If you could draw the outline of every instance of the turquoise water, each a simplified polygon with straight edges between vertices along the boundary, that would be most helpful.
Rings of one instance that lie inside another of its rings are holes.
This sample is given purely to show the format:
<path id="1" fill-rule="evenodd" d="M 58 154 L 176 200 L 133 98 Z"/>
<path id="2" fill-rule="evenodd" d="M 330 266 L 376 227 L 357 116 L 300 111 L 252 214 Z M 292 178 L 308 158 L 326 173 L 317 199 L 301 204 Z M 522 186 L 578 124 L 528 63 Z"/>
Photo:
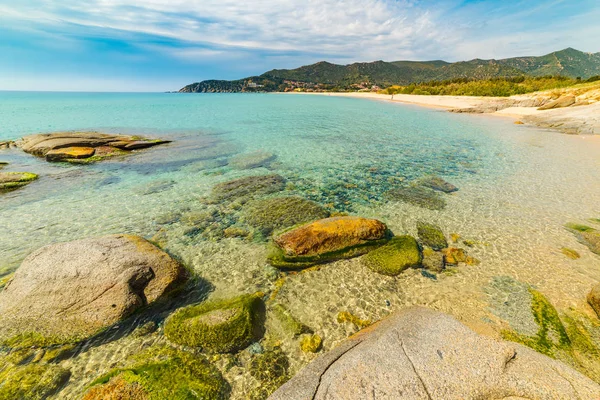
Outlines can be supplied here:
<path id="1" fill-rule="evenodd" d="M 51 164 L 15 149 L 0 150 L 0 161 L 11 162 L 5 171 L 31 171 L 41 178 L 26 187 L 0 196 L 0 277 L 13 271 L 30 251 L 50 243 L 112 233 L 136 233 L 153 240 L 182 261 L 210 284 L 213 298 L 260 291 L 277 294 L 277 300 L 324 338 L 323 351 L 329 350 L 357 329 L 353 325 L 337 323 L 336 314 L 343 310 L 373 321 L 403 307 L 418 304 L 448 312 L 492 335 L 505 327 L 502 317 L 494 314 L 488 300 L 488 286 L 506 276 L 541 290 L 559 310 L 575 309 L 589 314 L 585 298 L 592 285 L 600 280 L 599 259 L 563 227 L 569 221 L 583 222 L 600 216 L 600 142 L 597 138 L 569 136 L 519 125 L 508 119 L 448 113 L 442 110 L 353 98 L 272 94 L 229 94 L 207 95 L 151 94 L 21 93 L 0 92 L 0 141 L 17 139 L 27 134 L 71 130 L 93 130 L 141 135 L 173 140 L 168 144 L 92 165 Z M 428 275 L 412 269 L 395 278 L 374 274 L 357 259 L 339 261 L 307 272 L 282 276 L 266 265 L 265 238 L 227 238 L 223 233 L 228 226 L 246 228 L 239 205 L 214 204 L 207 200 L 214 185 L 240 177 L 277 173 L 287 180 L 283 195 L 297 195 L 317 201 L 332 211 L 382 219 L 396 234 L 416 234 L 416 221 L 437 223 L 449 238 L 452 232 L 476 244 L 471 247 L 456 243 L 482 262 L 477 266 L 460 266 L 451 274 Z M 86 384 L 147 344 L 165 341 L 160 330 L 144 339 L 123 337 L 84 350 L 64 363 L 73 376 L 58 398 L 80 398 Z M 459 187 L 459 192 L 441 195 L 447 207 L 434 211 L 391 199 L 385 193 L 434 173 Z M 243 367 L 250 356 L 245 349 L 233 362 L 226 357 L 215 363 L 232 385 L 232 398 L 243 399 L 256 383 Z M 296 339 L 284 338 L 280 346 L 290 359 L 292 374 L 315 357 L 301 352 Z M 272 154 L 272 161 L 256 168 L 236 168 L 235 158 L 258 151 Z M 573 261 L 560 253 L 561 246 L 579 251 L 581 258 Z M 266 337 L 277 336 L 277 330 L 268 319 Z"/>

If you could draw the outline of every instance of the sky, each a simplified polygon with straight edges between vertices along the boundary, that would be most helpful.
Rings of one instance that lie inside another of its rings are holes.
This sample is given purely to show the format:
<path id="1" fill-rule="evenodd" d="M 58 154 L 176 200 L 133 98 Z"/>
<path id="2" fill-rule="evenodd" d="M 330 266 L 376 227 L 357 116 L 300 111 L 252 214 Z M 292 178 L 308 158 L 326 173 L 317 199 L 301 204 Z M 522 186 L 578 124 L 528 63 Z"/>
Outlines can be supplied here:
<path id="1" fill-rule="evenodd" d="M 323 60 L 343 64 L 361 61 L 430 60 L 439 59 L 455 61 L 545 54 L 568 47 L 588 52 L 600 52 L 600 0 L 590 0 L 275 0 L 0 0 L 0 90 L 129 91 L 175 91 L 187 84 L 207 79 L 236 79 L 259 74 L 274 68 L 293 68 Z"/>

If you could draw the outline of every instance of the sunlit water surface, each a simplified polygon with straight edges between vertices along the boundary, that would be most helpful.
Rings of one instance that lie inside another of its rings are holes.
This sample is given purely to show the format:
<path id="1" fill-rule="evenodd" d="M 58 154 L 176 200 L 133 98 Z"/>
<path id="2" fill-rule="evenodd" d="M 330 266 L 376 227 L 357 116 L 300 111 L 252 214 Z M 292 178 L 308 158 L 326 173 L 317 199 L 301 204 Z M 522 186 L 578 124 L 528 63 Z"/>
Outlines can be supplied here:
<path id="1" fill-rule="evenodd" d="M 505 324 L 490 308 L 489 287 L 494 278 L 508 276 L 542 291 L 559 310 L 572 308 L 590 313 L 584 299 L 591 286 L 600 279 L 599 259 L 563 227 L 568 222 L 600 217 L 600 142 L 597 138 L 569 136 L 514 124 L 508 119 L 453 114 L 438 110 L 357 99 L 320 96 L 260 95 L 96 94 L 0 93 L 0 140 L 16 139 L 26 134 L 70 130 L 92 130 L 138 134 L 172 140 L 170 144 L 139 152 L 126 158 L 85 166 L 50 164 L 16 150 L 0 150 L 0 161 L 10 161 L 7 171 L 31 171 L 41 178 L 25 188 L 0 196 L 0 276 L 12 272 L 30 251 L 50 243 L 113 233 L 135 233 L 154 240 L 197 272 L 207 286 L 209 299 L 259 291 L 272 293 L 278 277 L 265 263 L 265 241 L 215 237 L 197 230 L 194 216 L 212 207 L 204 201 L 215 184 L 243 176 L 278 173 L 287 179 L 287 189 L 280 194 L 296 194 L 319 202 L 334 211 L 379 218 L 397 234 L 416 234 L 416 221 L 436 222 L 449 237 L 451 232 L 479 243 L 466 250 L 482 262 L 477 266 L 460 266 L 451 274 L 428 275 L 412 269 L 395 278 L 378 275 L 364 267 L 358 259 L 340 261 L 303 273 L 288 275 L 277 294 L 277 301 L 286 305 L 293 314 L 323 337 L 325 352 L 357 329 L 336 321 L 337 312 L 346 311 L 373 321 L 408 305 L 421 304 L 447 312 L 491 335 Z M 147 343 L 164 340 L 160 331 L 143 338 L 120 337 L 103 344 L 82 348 L 77 356 L 62 363 L 73 371 L 70 383 L 59 395 L 68 398 L 80 398 L 86 384 Z M 461 189 L 444 197 L 448 206 L 437 212 L 386 199 L 384 192 L 432 173 L 443 177 Z M 256 383 L 245 371 L 243 353 L 237 365 L 227 369 L 223 360 L 216 362 L 233 387 L 232 397 L 241 399 Z M 261 150 L 277 156 L 268 167 L 240 170 L 227 165 L 232 156 Z M 301 353 L 297 340 L 283 337 L 282 348 L 289 355 L 293 373 L 315 356 Z M 573 261 L 561 253 L 561 246 L 577 250 L 583 257 Z M 219 227 L 240 222 L 234 211 Z M 266 335 L 277 335 L 268 319 Z"/>

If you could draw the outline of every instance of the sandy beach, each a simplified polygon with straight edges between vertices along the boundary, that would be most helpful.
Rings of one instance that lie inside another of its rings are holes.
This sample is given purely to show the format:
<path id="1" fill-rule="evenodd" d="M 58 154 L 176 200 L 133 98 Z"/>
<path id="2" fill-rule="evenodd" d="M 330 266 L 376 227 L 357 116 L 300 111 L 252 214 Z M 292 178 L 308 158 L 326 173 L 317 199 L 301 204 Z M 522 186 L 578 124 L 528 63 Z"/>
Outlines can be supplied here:
<path id="1" fill-rule="evenodd" d="M 569 88 L 560 90 L 533 93 L 509 97 L 449 96 L 427 95 L 429 96 L 400 94 L 391 95 L 366 92 L 336 93 L 307 93 L 318 95 L 359 98 L 410 104 L 427 107 L 446 109 L 452 112 L 482 114 L 512 118 L 516 122 L 560 131 L 569 134 L 584 134 L 589 135 L 600 134 L 600 103 L 597 99 L 600 95 L 596 85 L 586 90 L 577 90 Z M 576 100 L 567 106 L 561 106 L 561 101 L 572 97 Z M 557 107 L 545 110 L 539 108 L 554 102 L 557 103 Z"/>

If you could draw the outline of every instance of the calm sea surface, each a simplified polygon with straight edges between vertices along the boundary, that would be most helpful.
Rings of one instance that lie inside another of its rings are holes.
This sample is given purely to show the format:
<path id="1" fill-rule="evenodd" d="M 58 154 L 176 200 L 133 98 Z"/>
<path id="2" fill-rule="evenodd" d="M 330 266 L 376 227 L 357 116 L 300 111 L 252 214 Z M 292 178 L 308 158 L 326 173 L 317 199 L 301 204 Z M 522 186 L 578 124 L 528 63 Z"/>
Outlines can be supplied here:
<path id="1" fill-rule="evenodd" d="M 225 94 L 203 95 L 159 94 L 25 93 L 0 92 L 0 141 L 20 138 L 26 134 L 72 130 L 91 130 L 126 133 L 168 139 L 174 142 L 122 158 L 85 166 L 50 164 L 15 149 L 0 151 L 0 160 L 11 163 L 5 170 L 39 173 L 41 179 L 22 189 L 0 196 L 0 277 L 14 271 L 29 252 L 49 243 L 113 233 L 135 233 L 154 240 L 197 272 L 212 287 L 209 296 L 222 297 L 258 291 L 272 292 L 278 277 L 265 263 L 266 245 L 262 239 L 227 238 L 218 233 L 229 227 L 245 227 L 241 214 L 204 201 L 215 184 L 244 176 L 278 173 L 288 181 L 284 195 L 298 195 L 318 202 L 333 211 L 382 219 L 396 234 L 416 234 L 416 221 L 434 222 L 446 232 L 462 236 L 458 244 L 482 262 L 479 266 L 461 266 L 454 273 L 431 276 L 412 269 L 395 278 L 376 275 L 355 259 L 336 262 L 317 270 L 288 276 L 277 300 L 323 337 L 326 351 L 353 332 L 353 328 L 335 321 L 338 311 L 347 311 L 366 319 L 377 320 L 395 310 L 414 304 L 427 305 L 497 332 L 504 322 L 502 313 L 494 309 L 494 294 L 507 278 L 533 287 L 545 294 L 559 311 L 574 308 L 586 313 L 585 295 L 600 278 L 600 260 L 563 227 L 568 221 L 582 222 L 600 216 L 600 141 L 595 138 L 576 137 L 514 124 L 509 119 L 453 114 L 439 110 L 351 98 L 273 94 Z M 71 383 L 60 393 L 65 398 L 79 398 L 86 384 L 144 343 L 126 337 L 87 349 L 65 363 L 72 371 Z M 459 187 L 458 193 L 442 195 L 447 205 L 443 210 L 432 210 L 390 200 L 384 193 L 428 175 L 438 175 Z M 234 156 L 256 152 L 272 153 L 274 160 L 266 166 L 249 169 L 234 168 L 229 162 Z M 254 383 L 242 366 L 222 371 L 233 385 L 233 398 L 242 398 Z M 314 357 L 300 352 L 297 342 L 286 337 L 281 343 L 294 372 Z M 561 246 L 575 249 L 583 257 L 573 261 L 561 253 Z M 213 215 L 210 226 L 197 221 L 201 215 Z M 144 341 L 164 341 L 160 330 Z M 267 325 L 268 336 L 277 330 Z M 468 238 L 472 248 L 460 243 Z"/>

